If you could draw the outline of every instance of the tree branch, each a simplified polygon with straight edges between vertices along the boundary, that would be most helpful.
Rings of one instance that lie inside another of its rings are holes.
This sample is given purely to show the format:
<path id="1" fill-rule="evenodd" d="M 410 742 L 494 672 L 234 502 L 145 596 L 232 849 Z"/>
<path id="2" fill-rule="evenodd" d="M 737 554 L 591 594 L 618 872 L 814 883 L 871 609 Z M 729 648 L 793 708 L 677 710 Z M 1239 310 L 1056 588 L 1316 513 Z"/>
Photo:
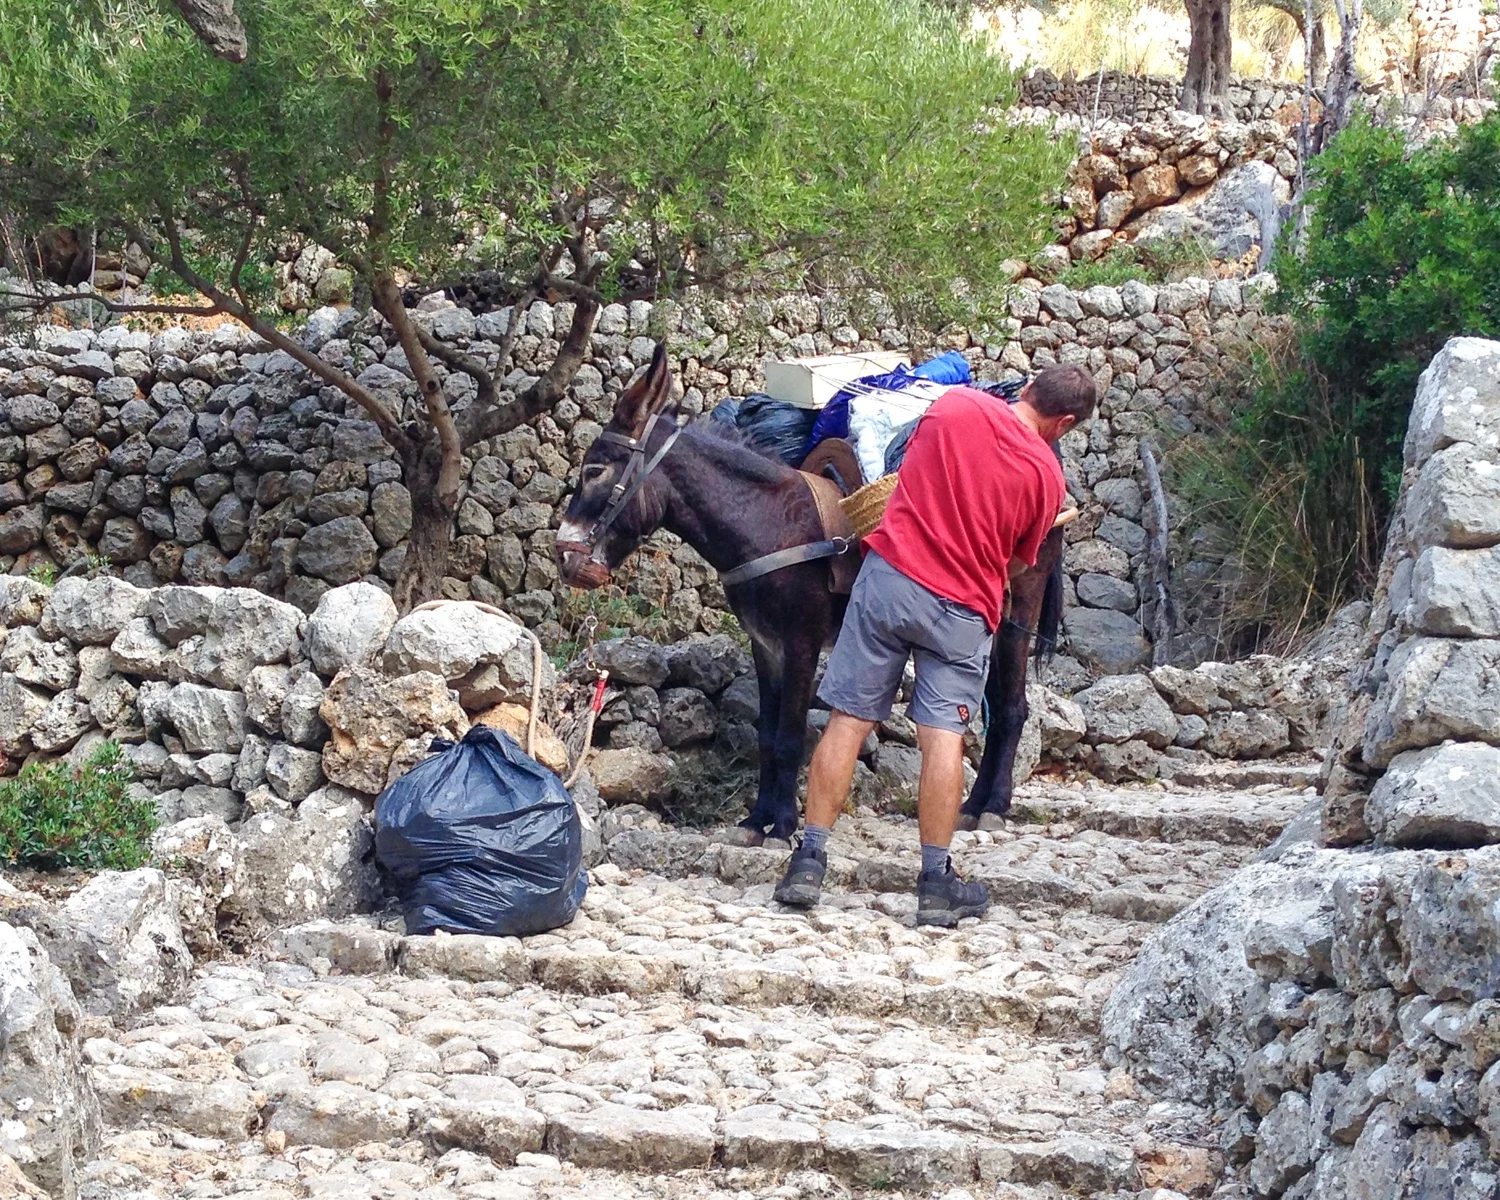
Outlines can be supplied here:
<path id="1" fill-rule="evenodd" d="M 577 305 L 570 330 L 556 357 L 545 373 L 524 393 L 508 404 L 481 409 L 477 406 L 466 413 L 461 432 L 463 446 L 470 446 L 479 441 L 505 433 L 550 410 L 565 393 L 582 363 L 588 348 L 598 306 L 585 299 Z M 512 322 L 512 330 L 519 324 L 519 315 Z"/>
<path id="2" fill-rule="evenodd" d="M 186 260 L 182 247 L 180 233 L 172 216 L 163 209 L 162 217 L 170 249 L 170 263 L 175 274 L 210 299 L 216 310 L 229 314 L 270 343 L 288 354 L 320 378 L 352 398 L 369 414 L 389 444 L 401 455 L 409 455 L 415 447 L 394 414 L 372 393 L 344 372 L 321 359 L 193 269 Z M 144 247 L 152 244 L 142 231 L 136 230 L 132 234 Z"/>

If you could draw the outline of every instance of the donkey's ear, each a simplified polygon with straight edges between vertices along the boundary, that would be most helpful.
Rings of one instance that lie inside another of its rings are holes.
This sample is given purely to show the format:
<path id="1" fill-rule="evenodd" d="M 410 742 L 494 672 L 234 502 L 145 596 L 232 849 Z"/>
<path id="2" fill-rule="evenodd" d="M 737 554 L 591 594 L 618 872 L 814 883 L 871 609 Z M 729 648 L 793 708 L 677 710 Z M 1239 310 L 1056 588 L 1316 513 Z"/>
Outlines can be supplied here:
<path id="1" fill-rule="evenodd" d="M 640 433 L 649 417 L 663 409 L 670 397 L 671 377 L 664 345 L 657 343 L 650 366 L 624 390 L 614 413 L 614 423 L 637 437 Z"/>

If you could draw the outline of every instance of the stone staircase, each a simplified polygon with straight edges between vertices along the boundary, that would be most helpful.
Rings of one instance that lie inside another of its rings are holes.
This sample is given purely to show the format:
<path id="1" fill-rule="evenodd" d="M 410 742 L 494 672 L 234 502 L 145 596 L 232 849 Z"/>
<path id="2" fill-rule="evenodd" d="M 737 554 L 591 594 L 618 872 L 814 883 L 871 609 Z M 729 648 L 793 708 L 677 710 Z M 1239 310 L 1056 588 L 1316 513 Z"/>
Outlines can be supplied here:
<path id="1" fill-rule="evenodd" d="M 1096 1037 L 1102 1002 L 1153 927 L 1266 846 L 1308 799 L 1272 784 L 1240 792 L 1029 785 L 1017 800 L 1018 821 L 1003 830 L 960 835 L 954 853 L 961 870 L 988 883 L 996 902 L 989 916 L 949 932 L 914 927 L 915 822 L 862 814 L 841 824 L 833 839 L 827 904 L 809 913 L 783 910 L 768 898 L 786 851 L 735 844 L 737 837 L 643 827 L 614 831 L 578 919 L 563 931 L 527 939 L 401 936 L 399 918 L 316 922 L 283 930 L 252 958 L 202 964 L 176 1004 L 142 1014 L 129 1030 L 88 1018 L 84 1054 L 110 1130 L 102 1156 L 85 1169 L 84 1198 L 217 1197 L 412 1200 L 558 1198 L 940 1196 L 1038 1200 L 1056 1196 L 1153 1197 L 1209 1193 L 1220 1171 L 1217 1134 L 1197 1110 L 1143 1098 L 1129 1075 L 1100 1061 Z"/>

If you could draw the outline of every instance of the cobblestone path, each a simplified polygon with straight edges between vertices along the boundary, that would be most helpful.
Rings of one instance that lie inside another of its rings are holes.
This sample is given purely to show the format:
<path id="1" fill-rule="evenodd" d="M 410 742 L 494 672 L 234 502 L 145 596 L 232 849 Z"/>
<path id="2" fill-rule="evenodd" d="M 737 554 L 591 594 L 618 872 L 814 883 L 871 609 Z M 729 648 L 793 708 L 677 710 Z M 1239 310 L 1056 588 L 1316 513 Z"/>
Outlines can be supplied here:
<path id="1" fill-rule="evenodd" d="M 954 857 L 963 871 L 988 883 L 996 904 L 988 916 L 946 933 L 914 927 L 915 822 L 864 815 L 842 822 L 833 840 L 827 904 L 807 914 L 781 909 L 768 898 L 786 852 L 733 845 L 733 836 L 645 827 L 615 831 L 576 922 L 531 940 L 399 936 L 399 919 L 319 922 L 282 931 L 253 957 L 201 964 L 178 1003 L 143 1014 L 126 1030 L 92 1019 L 84 1052 L 110 1128 L 102 1156 L 86 1169 L 85 1200 L 238 1196 L 253 1200 L 323 1197 L 390 1200 L 605 1200 L 653 1197 L 772 1198 L 886 1196 L 1038 1200 L 1049 1196 L 1171 1197 L 1212 1190 L 1218 1137 L 1196 1110 L 1144 1100 L 1128 1075 L 1101 1060 L 1099 1012 L 1120 972 L 1152 929 L 1271 841 L 1307 801 L 1300 774 L 1234 791 L 1027 785 L 1007 831 L 958 835 Z"/>

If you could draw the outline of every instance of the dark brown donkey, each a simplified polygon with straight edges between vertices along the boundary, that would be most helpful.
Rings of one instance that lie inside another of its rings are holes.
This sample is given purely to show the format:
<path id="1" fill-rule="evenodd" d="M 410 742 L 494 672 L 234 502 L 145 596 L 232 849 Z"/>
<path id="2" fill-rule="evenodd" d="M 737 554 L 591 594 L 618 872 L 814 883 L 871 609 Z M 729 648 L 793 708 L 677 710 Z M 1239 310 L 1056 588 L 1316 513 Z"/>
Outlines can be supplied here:
<path id="1" fill-rule="evenodd" d="M 563 579 L 574 586 L 600 587 L 649 534 L 663 527 L 679 536 L 722 573 L 779 550 L 819 542 L 825 538 L 811 494 L 797 472 L 755 450 L 717 422 L 696 422 L 678 430 L 665 352 L 659 345 L 648 370 L 625 390 L 606 429 L 585 454 L 580 480 L 557 536 L 557 556 Z M 759 684 L 760 783 L 756 803 L 742 825 L 759 836 L 788 838 L 797 826 L 797 778 L 805 756 L 806 722 L 820 650 L 833 640 L 842 618 L 847 598 L 833 593 L 828 559 L 794 564 L 726 588 L 728 603 L 750 638 Z M 1052 645 L 1061 615 L 1061 529 L 1055 529 L 1044 542 L 1036 568 L 1012 571 L 1010 615 L 995 637 L 985 697 L 992 722 L 977 780 L 963 809 L 966 818 L 1005 813 L 1011 804 L 1013 756 L 1028 712 L 1025 693 L 1028 647 L 1039 628 L 1039 648 Z"/>

